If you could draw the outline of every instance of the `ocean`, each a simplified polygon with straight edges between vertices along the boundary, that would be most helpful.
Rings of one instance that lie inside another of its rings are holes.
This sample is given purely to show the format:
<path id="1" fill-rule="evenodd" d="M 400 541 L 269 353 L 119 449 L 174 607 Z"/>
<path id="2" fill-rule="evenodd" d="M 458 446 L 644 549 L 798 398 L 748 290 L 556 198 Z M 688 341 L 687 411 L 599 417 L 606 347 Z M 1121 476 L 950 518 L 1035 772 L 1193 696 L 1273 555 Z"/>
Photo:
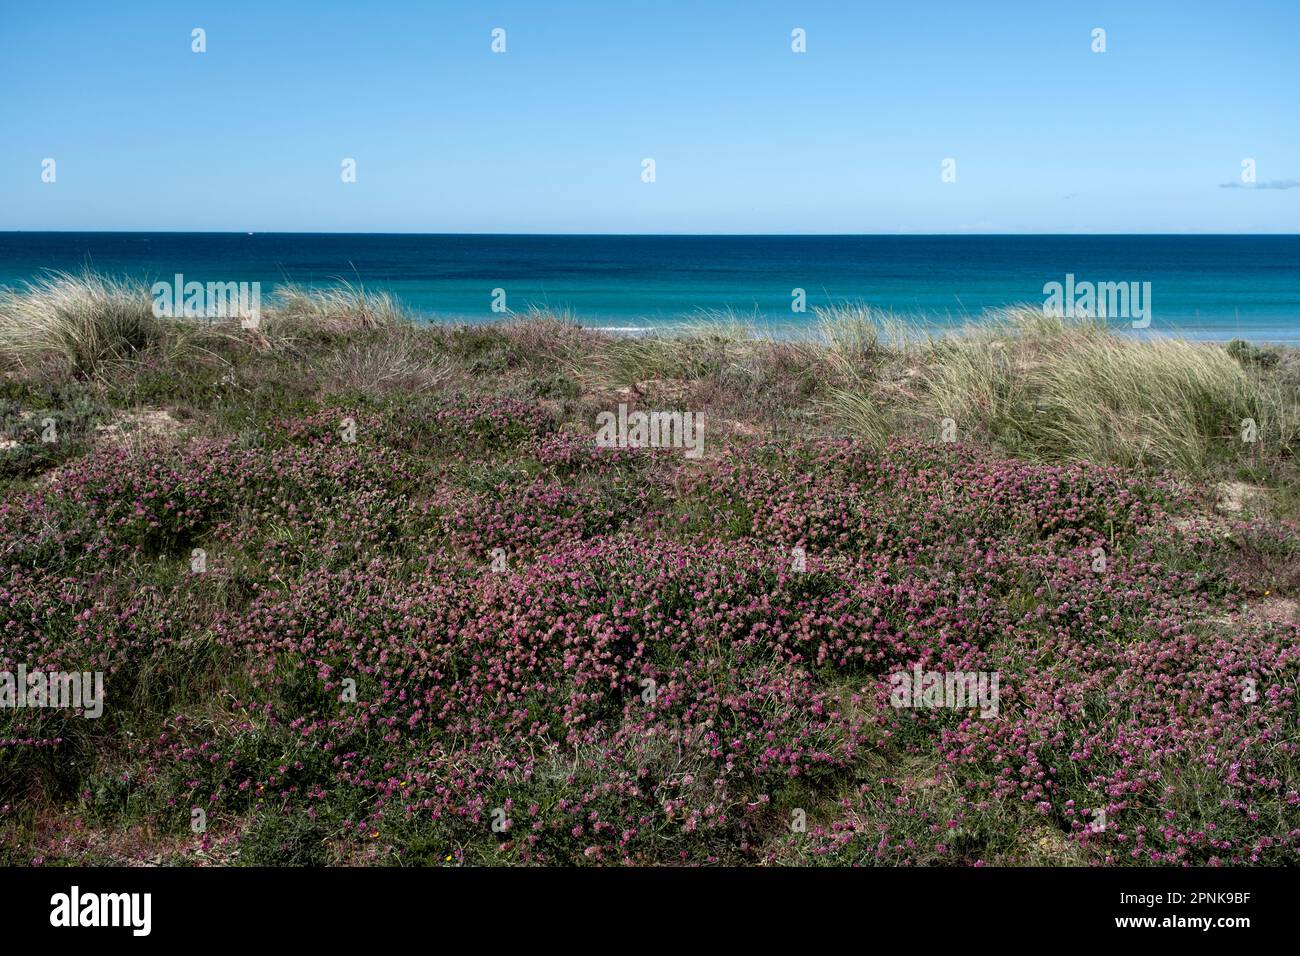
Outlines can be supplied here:
<path id="1" fill-rule="evenodd" d="M 1209 339 L 1300 343 L 1300 236 L 1154 235 L 1090 236 L 1030 235 L 893 236 L 699 236 L 0 232 L 0 285 L 14 286 L 50 271 L 94 271 L 151 282 L 181 274 L 190 282 L 260 281 L 264 297 L 281 284 L 326 285 L 342 281 L 391 293 L 417 315 L 433 320 L 487 322 L 504 318 L 492 305 L 520 313 L 533 306 L 565 311 L 583 325 L 631 332 L 728 315 L 774 335 L 796 335 L 815 324 L 814 307 L 862 302 L 926 326 L 952 326 L 975 320 L 986 310 L 1025 302 L 1042 308 L 1047 284 L 1124 283 L 1149 307 L 1145 332 Z"/>

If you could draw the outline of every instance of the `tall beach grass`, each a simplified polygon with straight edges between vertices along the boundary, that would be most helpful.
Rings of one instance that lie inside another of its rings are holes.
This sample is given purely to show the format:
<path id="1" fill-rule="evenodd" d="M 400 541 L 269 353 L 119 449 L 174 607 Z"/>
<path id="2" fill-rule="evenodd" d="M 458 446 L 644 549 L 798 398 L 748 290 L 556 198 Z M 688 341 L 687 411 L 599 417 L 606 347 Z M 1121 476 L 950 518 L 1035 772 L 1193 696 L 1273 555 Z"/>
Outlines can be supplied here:
<path id="1" fill-rule="evenodd" d="M 74 275 L 57 273 L 34 280 L 19 289 L 0 289 L 0 355 L 6 362 L 25 367 L 37 366 L 52 360 L 65 362 L 73 373 L 91 374 L 108 362 L 122 360 L 160 345 L 166 331 L 152 313 L 152 303 L 145 288 L 95 274 Z"/>
<path id="2" fill-rule="evenodd" d="M 865 437 L 879 438 L 897 429 L 932 429 L 937 435 L 945 419 L 961 438 L 986 442 L 1015 455 L 1042 460 L 1088 460 L 1131 466 L 1151 465 L 1195 474 L 1219 457 L 1257 452 L 1261 447 L 1290 457 L 1300 436 L 1300 416 L 1293 384 L 1242 363 L 1223 345 L 1160 337 L 1138 338 L 1114 331 L 1098 321 L 1056 319 L 1030 307 L 1002 311 L 950 334 L 931 334 L 918 343 L 902 342 L 896 335 L 885 365 L 854 364 L 851 385 L 832 389 L 828 402 L 830 412 Z"/>
<path id="3" fill-rule="evenodd" d="M 392 390 L 433 387 L 459 368 L 467 377 L 522 367 L 571 379 L 587 392 L 665 379 L 699 386 L 696 396 L 727 393 L 744 397 L 763 415 L 798 413 L 800 421 L 882 442 L 895 434 L 938 436 L 944 423 L 960 437 L 1029 459 L 1093 461 L 1199 473 L 1219 460 L 1292 459 L 1300 436 L 1295 363 L 1277 363 L 1265 349 L 1124 334 L 1095 321 L 1055 319 L 1029 307 L 1001 310 L 955 330 L 933 332 L 860 304 L 817 310 L 805 338 L 778 341 L 758 333 L 753 323 L 731 313 L 708 315 L 680 329 L 624 337 L 582 328 L 572 316 L 534 310 L 496 325 L 463 327 L 414 322 L 393 298 L 348 284 L 319 288 L 282 287 L 267 299 L 257 330 L 241 329 L 238 321 L 156 318 L 145 286 L 90 273 L 55 274 L 0 293 L 0 365 L 11 374 L 107 378 L 133 363 L 177 363 L 214 349 L 261 351 L 283 349 L 321 369 L 328 380 L 359 391 L 371 382 Z"/>

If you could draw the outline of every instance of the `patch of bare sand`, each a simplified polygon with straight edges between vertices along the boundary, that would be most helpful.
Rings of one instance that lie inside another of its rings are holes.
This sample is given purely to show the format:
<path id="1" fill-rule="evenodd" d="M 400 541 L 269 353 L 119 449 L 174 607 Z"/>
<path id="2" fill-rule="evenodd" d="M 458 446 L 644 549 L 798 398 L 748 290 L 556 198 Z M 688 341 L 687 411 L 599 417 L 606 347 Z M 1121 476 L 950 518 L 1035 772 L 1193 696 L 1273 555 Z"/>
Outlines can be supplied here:
<path id="1" fill-rule="evenodd" d="M 1300 602 L 1295 599 L 1282 597 L 1267 597 L 1248 604 L 1246 610 L 1247 617 L 1266 622 L 1283 624 L 1294 623 L 1300 623 Z"/>
<path id="2" fill-rule="evenodd" d="M 1257 506 L 1264 497 L 1268 495 L 1269 489 L 1240 482 L 1221 482 L 1216 487 L 1216 510 L 1224 514 L 1239 514 L 1251 507 Z"/>
<path id="3" fill-rule="evenodd" d="M 118 414 L 111 422 L 95 426 L 96 438 L 108 441 L 119 441 L 131 436 L 169 436 L 175 434 L 184 428 L 184 424 L 172 416 L 168 411 L 161 409 L 145 409 L 138 412 Z"/>
<path id="4" fill-rule="evenodd" d="M 1185 534 L 1211 534 L 1218 537 L 1230 536 L 1232 532 L 1232 519 L 1243 518 L 1250 511 L 1258 509 L 1272 493 L 1270 489 L 1241 482 L 1220 482 L 1214 486 L 1214 503 L 1211 510 L 1199 510 L 1176 517 L 1172 522 L 1175 529 Z"/>
<path id="5" fill-rule="evenodd" d="M 1258 599 L 1246 601 L 1230 613 L 1218 615 L 1209 619 L 1213 624 L 1237 628 L 1243 624 L 1300 624 L 1300 602 L 1292 598 L 1277 596 L 1266 596 Z"/>
<path id="6" fill-rule="evenodd" d="M 629 386 L 618 388 L 615 393 L 624 398 L 633 397 L 652 397 L 657 400 L 668 401 L 679 401 L 686 396 L 690 388 L 690 384 L 684 380 L 665 378 L 663 379 L 648 379 Z"/>
<path id="7" fill-rule="evenodd" d="M 770 432 L 768 428 L 762 425 L 735 419 L 721 418 L 714 420 L 720 424 L 722 433 L 740 436 L 746 438 L 762 438 L 767 436 Z M 705 419 L 707 433 L 710 421 L 707 415 Z"/>

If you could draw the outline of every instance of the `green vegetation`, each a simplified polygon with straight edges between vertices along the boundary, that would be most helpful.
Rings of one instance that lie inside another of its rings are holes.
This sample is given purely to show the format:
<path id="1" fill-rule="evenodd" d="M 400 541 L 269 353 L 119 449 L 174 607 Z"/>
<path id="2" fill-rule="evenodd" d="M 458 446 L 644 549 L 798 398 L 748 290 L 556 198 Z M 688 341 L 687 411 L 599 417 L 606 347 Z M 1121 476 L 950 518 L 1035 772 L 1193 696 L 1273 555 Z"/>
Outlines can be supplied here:
<path id="1" fill-rule="evenodd" d="M 612 337 L 541 312 L 474 327 L 411 323 L 392 300 L 354 287 L 285 290 L 265 302 L 260 323 L 155 318 L 144 290 L 97 276 L 60 276 L 0 297 L 0 670 L 17 662 L 106 671 L 110 706 L 93 722 L 43 710 L 0 712 L 0 863 L 439 864 L 519 863 L 1017 864 L 1295 862 L 1300 579 L 1299 362 L 1287 348 L 1138 338 L 1021 309 L 949 335 L 925 334 L 860 306 L 824 311 L 806 340 L 766 340 L 733 316 L 654 336 Z M 889 707 L 887 676 L 921 663 L 1001 672 L 1004 697 L 997 721 Z M 619 407 L 703 412 L 706 455 L 592 447 L 596 415 Z M 1089 812 L 1109 810 L 1111 830 L 1092 833 Z M 796 545 L 808 568 L 787 573 Z"/>

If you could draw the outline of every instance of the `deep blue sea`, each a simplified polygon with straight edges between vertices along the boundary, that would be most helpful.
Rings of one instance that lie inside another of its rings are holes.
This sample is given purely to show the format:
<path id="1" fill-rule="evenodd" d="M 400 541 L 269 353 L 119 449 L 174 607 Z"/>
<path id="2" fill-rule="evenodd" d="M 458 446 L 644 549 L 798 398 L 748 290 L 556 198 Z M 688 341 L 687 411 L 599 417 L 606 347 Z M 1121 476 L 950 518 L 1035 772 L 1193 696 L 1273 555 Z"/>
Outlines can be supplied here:
<path id="1" fill-rule="evenodd" d="M 1217 339 L 1300 342 L 1300 236 L 668 236 L 154 233 L 9 233 L 0 233 L 0 284 L 15 285 L 49 271 L 77 272 L 86 269 L 151 281 L 183 274 L 186 281 L 261 281 L 264 297 L 281 283 L 323 285 L 344 281 L 391 293 L 415 312 L 432 319 L 484 322 L 503 318 L 492 311 L 493 289 L 504 289 L 506 307 L 519 313 L 532 305 L 566 310 L 584 325 L 629 330 L 673 325 L 727 312 L 773 334 L 790 334 L 812 326 L 814 306 L 845 302 L 868 303 L 922 324 L 951 325 L 977 319 L 984 310 L 1016 303 L 1044 304 L 1044 286 L 1073 274 L 1076 282 L 1150 282 L 1151 332 Z M 808 312 L 793 312 L 792 289 L 805 289 Z"/>

